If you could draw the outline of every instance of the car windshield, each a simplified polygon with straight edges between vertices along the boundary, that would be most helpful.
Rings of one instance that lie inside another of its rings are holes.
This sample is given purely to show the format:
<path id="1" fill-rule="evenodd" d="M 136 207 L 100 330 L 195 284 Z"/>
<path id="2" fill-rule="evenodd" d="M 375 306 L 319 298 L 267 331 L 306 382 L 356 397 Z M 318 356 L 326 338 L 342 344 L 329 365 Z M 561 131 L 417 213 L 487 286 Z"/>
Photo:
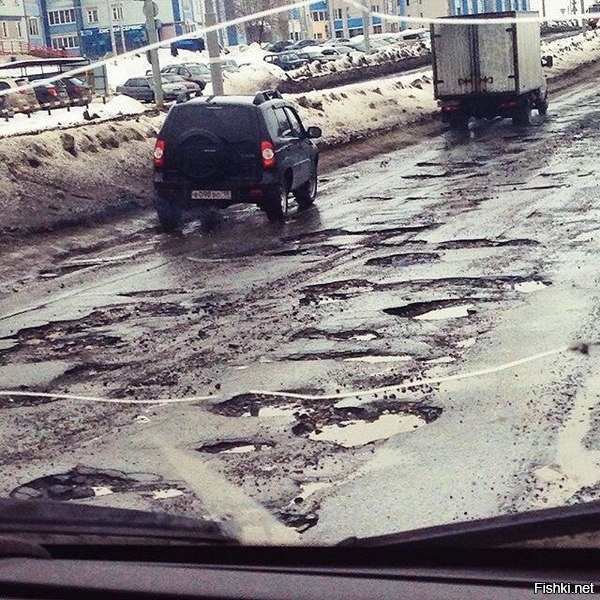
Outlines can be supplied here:
<path id="1" fill-rule="evenodd" d="M 0 207 L 0 538 L 4 507 L 25 505 L 120 508 L 186 517 L 237 531 L 241 543 L 328 545 L 442 525 L 588 503 L 600 495 L 599 267 L 600 28 L 583 8 L 556 4 L 507 4 L 498 12 L 473 15 L 474 3 L 310 4 L 215 3 L 217 33 L 205 36 L 204 3 L 185 2 L 177 9 L 159 2 L 154 32 L 139 1 L 110 12 L 86 3 L 71 10 L 53 0 L 40 13 L 34 0 L 20 7 L 3 6 L 0 123 L 2 143 Z M 343 56 L 326 56 L 312 45 L 335 39 L 348 39 Z M 269 42 L 291 38 L 299 49 L 278 55 L 267 50 Z M 77 531 L 55 517 L 72 537 L 102 535 L 101 528 Z M 428 42 L 387 45 L 397 35 Z M 28 533 L 45 534 L 33 518 Z M 219 56 L 225 68 L 210 70 Z"/>

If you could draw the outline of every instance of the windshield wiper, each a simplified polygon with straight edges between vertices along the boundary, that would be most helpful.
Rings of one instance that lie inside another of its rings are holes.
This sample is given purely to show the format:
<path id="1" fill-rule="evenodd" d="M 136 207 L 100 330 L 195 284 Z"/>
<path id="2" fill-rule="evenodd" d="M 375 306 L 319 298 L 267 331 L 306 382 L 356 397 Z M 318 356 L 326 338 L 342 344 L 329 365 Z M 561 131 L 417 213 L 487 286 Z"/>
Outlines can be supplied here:
<path id="1" fill-rule="evenodd" d="M 109 538 L 125 543 L 132 541 L 148 543 L 167 543 L 225 545 L 237 545 L 237 541 L 233 525 L 202 519 L 180 517 L 162 513 L 50 501 L 8 499 L 0 499 L 0 535 L 7 534 L 18 537 L 26 535 L 28 540 L 50 539 L 57 540 L 65 535 L 72 543 L 75 536 L 85 543 L 85 537 L 93 537 L 96 542 Z"/>
<path id="2" fill-rule="evenodd" d="M 491 518 L 456 523 L 385 535 L 362 538 L 348 538 L 337 544 L 343 546 L 359 546 L 363 548 L 373 548 L 392 547 L 400 549 L 414 549 L 435 550 L 445 548 L 462 548 L 466 549 L 511 547 L 548 540 L 548 547 L 552 547 L 552 540 L 566 536 L 571 537 L 583 534 L 600 533 L 600 500 L 576 505 L 538 510 L 523 513 L 503 515 Z M 596 547 L 600 547 L 600 540 Z"/>

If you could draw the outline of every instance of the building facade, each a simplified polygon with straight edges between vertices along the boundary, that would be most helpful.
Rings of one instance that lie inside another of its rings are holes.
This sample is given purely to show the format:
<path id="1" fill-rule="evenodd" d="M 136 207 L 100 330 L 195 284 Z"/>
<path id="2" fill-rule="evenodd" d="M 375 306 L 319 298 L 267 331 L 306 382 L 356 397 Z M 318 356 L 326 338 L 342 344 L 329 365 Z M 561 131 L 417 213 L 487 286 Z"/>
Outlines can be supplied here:
<path id="1" fill-rule="evenodd" d="M 3 54 L 19 54 L 26 50 L 28 41 L 25 13 L 25 9 L 23 0 L 3 0 L 0 4 L 0 52 Z"/>

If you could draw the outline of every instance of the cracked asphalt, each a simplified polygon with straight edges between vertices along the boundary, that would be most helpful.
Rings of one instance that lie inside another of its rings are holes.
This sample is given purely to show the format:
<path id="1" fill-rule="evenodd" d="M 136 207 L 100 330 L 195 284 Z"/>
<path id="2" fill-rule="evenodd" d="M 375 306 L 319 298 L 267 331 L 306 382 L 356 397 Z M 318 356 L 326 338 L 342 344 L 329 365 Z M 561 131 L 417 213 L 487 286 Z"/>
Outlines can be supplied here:
<path id="1" fill-rule="evenodd" d="M 322 174 L 316 208 L 299 215 L 293 206 L 285 227 L 273 227 L 255 207 L 239 207 L 188 221 L 179 235 L 162 235 L 149 212 L 99 225 L 13 239 L 1 248 L 0 345 L 0 389 L 26 393 L 0 398 L 0 494 L 140 508 L 239 521 L 242 502 L 229 499 L 234 488 L 305 542 L 322 543 L 598 498 L 600 489 L 598 352 L 599 306 L 598 164 L 600 96 L 594 79 L 553 100 L 549 116 L 522 130 L 506 122 L 478 123 L 467 133 L 432 134 L 418 144 Z M 438 383 L 427 380 L 485 369 L 583 341 L 587 352 L 565 351 L 496 373 Z M 29 391 L 128 400 L 209 397 L 181 403 L 133 404 L 40 398 Z M 268 390 L 297 394 L 286 397 L 268 395 Z M 384 392 L 351 393 L 396 385 Z M 186 460 L 168 458 L 168 447 Z"/>

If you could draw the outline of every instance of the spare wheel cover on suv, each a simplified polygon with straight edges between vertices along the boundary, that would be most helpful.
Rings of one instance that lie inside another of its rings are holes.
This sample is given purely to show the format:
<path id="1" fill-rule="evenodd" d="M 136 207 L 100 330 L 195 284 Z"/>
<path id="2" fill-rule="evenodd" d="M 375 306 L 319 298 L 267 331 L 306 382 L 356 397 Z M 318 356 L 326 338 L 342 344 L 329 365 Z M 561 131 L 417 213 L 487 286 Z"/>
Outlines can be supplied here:
<path id="1" fill-rule="evenodd" d="M 191 178 L 205 180 L 218 173 L 220 177 L 226 176 L 229 170 L 229 158 L 226 142 L 210 131 L 199 129 L 192 129 L 182 135 L 177 142 L 174 153 L 175 163 L 181 172 Z"/>

